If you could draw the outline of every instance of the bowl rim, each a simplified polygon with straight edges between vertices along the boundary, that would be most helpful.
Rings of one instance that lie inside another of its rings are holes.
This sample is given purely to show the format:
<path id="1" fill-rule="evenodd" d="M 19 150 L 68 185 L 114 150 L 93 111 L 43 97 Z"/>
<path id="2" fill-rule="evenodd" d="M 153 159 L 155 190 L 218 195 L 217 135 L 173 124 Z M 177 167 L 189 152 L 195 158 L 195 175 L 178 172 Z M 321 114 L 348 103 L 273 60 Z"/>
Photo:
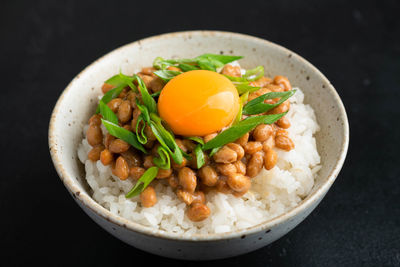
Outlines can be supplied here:
<path id="1" fill-rule="evenodd" d="M 49 125 L 48 138 L 51 157 L 56 170 L 60 178 L 73 197 L 85 207 L 104 219 L 123 228 L 149 236 L 173 240 L 188 241 L 210 241 L 230 239 L 252 234 L 262 231 L 267 231 L 277 225 L 289 220 L 317 202 L 324 196 L 337 177 L 343 165 L 347 153 L 349 141 L 349 124 L 344 106 L 337 92 L 327 78 L 314 66 L 302 57 L 290 50 L 279 45 L 261 38 L 245 34 L 223 31 L 195 30 L 197 31 L 184 31 L 161 34 L 135 41 L 117 48 L 97 59 L 85 68 L 77 75 L 73 79 L 63 91 L 56 103 L 52 112 Z M 319 189 L 309 195 L 296 206 L 284 213 L 278 216 L 253 226 L 238 230 L 222 233 L 184 235 L 175 233 L 171 233 L 156 229 L 152 229 L 141 224 L 134 222 L 112 213 L 107 209 L 102 206 L 86 193 L 82 194 L 76 184 L 76 180 L 69 176 L 62 163 L 58 155 L 55 133 L 55 122 L 64 98 L 67 93 L 81 76 L 95 65 L 106 58 L 111 57 L 120 51 L 136 45 L 143 46 L 147 43 L 162 39 L 181 37 L 186 38 L 191 36 L 219 36 L 225 38 L 236 38 L 261 43 L 264 45 L 271 46 L 295 57 L 323 79 L 322 80 L 327 84 L 325 90 L 329 90 L 338 104 L 340 117 L 343 122 L 343 127 L 344 141 L 340 150 L 340 154 L 334 167 L 325 182 L 321 184 Z"/>

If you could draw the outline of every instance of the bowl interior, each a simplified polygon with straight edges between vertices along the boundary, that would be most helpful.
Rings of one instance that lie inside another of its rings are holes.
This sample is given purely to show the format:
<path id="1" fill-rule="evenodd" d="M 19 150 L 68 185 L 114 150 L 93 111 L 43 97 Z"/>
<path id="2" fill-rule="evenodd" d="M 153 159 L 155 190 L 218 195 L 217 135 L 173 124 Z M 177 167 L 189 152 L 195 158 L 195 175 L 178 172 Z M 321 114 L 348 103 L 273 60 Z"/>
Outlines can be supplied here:
<path id="1" fill-rule="evenodd" d="M 310 194 L 299 206 L 324 186 L 333 182 L 342 164 L 347 150 L 348 136 L 348 127 L 346 115 L 342 104 L 337 94 L 330 83 L 317 69 L 300 57 L 287 49 L 258 38 L 232 33 L 199 31 L 168 34 L 145 39 L 122 47 L 97 60 L 78 75 L 69 85 L 60 98 L 53 112 L 49 132 L 49 140 L 52 157 L 59 175 L 70 192 L 77 195 L 79 199 L 101 213 L 112 217 L 113 215 L 92 200 L 85 179 L 84 169 L 77 156 L 77 148 L 83 137 L 82 129 L 96 108 L 98 97 L 101 93 L 101 86 L 106 79 L 120 71 L 126 74 L 131 74 L 138 71 L 143 67 L 152 65 L 154 58 L 158 56 L 169 58 L 181 57 L 188 58 L 197 56 L 203 53 L 218 53 L 240 55 L 245 57 L 240 62 L 243 68 L 249 68 L 259 65 L 264 65 L 267 76 L 282 75 L 287 76 L 294 87 L 300 87 L 305 95 L 305 103 L 310 104 L 314 110 L 321 129 L 316 136 L 318 150 L 321 157 L 322 167 L 316 178 L 316 182 Z M 131 223 L 132 228 L 142 227 L 137 224 Z"/>

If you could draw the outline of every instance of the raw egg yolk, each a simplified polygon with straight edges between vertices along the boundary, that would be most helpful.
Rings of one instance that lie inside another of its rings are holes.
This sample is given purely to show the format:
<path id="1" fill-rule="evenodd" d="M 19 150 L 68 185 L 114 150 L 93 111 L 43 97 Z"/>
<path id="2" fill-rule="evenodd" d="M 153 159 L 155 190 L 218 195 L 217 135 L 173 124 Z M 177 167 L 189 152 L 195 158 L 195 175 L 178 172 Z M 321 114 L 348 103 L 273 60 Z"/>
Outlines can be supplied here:
<path id="1" fill-rule="evenodd" d="M 183 73 L 177 76 L 168 82 L 163 89 L 159 97 L 158 104 L 158 110 L 162 119 L 166 121 L 175 134 L 187 136 L 202 136 L 217 132 L 232 122 L 239 110 L 239 98 L 237 90 L 231 81 L 222 75 L 212 71 L 204 70 L 194 70 Z"/>

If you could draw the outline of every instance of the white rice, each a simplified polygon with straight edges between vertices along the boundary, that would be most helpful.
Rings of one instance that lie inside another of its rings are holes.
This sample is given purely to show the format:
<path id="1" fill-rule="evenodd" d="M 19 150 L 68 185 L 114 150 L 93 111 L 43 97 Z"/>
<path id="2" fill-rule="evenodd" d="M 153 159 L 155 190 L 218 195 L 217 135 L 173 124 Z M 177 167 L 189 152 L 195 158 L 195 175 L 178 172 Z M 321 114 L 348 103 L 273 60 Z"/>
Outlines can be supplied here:
<path id="1" fill-rule="evenodd" d="M 157 204 L 149 208 L 142 207 L 138 196 L 127 200 L 124 195 L 131 189 L 134 184 L 130 179 L 123 181 L 112 174 L 109 166 L 103 166 L 100 160 L 94 163 L 87 159 L 87 155 L 91 148 L 85 137 L 78 149 L 78 155 L 81 162 L 85 164 L 86 179 L 93 192 L 92 198 L 111 212 L 115 214 L 152 228 L 184 235 L 228 232 L 256 225 L 279 215 L 296 206 L 310 191 L 314 184 L 314 178 L 320 167 L 320 157 L 317 151 L 316 142 L 313 136 L 319 129 L 313 109 L 308 105 L 303 104 L 304 95 L 300 89 L 296 88 L 298 92 L 290 99 L 291 107 L 286 117 L 290 120 L 291 126 L 288 130 L 289 134 L 295 145 L 295 149 L 288 152 L 276 148 L 278 159 L 277 165 L 269 171 L 263 169 L 259 175 L 252 179 L 252 186 L 249 192 L 239 199 L 232 195 L 213 192 L 206 195 L 207 205 L 211 211 L 211 215 L 205 220 L 197 223 L 190 221 L 185 214 L 186 204 L 179 200 L 170 187 L 160 183 L 156 186 Z M 84 130 L 85 133 L 88 126 Z"/>

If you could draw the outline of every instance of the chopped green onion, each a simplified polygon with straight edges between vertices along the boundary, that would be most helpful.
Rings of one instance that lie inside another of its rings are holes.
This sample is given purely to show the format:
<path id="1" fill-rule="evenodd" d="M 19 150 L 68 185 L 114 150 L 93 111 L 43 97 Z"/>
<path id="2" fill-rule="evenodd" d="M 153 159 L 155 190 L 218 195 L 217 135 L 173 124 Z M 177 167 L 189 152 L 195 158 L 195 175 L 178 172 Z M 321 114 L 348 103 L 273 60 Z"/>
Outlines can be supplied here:
<path id="1" fill-rule="evenodd" d="M 104 119 L 100 119 L 107 130 L 111 135 L 120 139 L 128 143 L 134 147 L 135 148 L 143 152 L 143 153 L 147 153 L 145 149 L 142 145 L 138 140 L 135 134 L 134 134 L 130 131 L 118 125 Z"/>
<path id="2" fill-rule="evenodd" d="M 224 76 L 233 82 L 241 83 L 245 84 L 249 84 L 249 82 L 246 78 L 240 77 L 231 76 L 223 74 Z"/>
<path id="3" fill-rule="evenodd" d="M 258 114 L 269 111 L 270 110 L 276 107 L 285 101 L 290 97 L 297 91 L 295 90 L 290 90 L 292 91 L 280 92 L 273 92 L 267 93 L 256 98 L 248 102 L 243 108 L 243 114 L 248 115 Z M 280 97 L 280 100 L 274 104 L 272 104 L 264 103 L 264 100 L 277 98 Z"/>
<path id="4" fill-rule="evenodd" d="M 104 82 L 107 84 L 109 84 L 115 86 L 125 85 L 124 88 L 127 84 L 126 85 L 126 80 L 119 74 L 117 74 L 113 76 Z"/>
<path id="5" fill-rule="evenodd" d="M 182 63 L 178 65 L 178 69 L 179 68 L 184 72 L 190 71 L 193 70 L 198 70 L 199 68 L 193 65 L 188 64 L 184 63 Z"/>
<path id="6" fill-rule="evenodd" d="M 205 69 L 201 67 L 201 62 L 204 63 L 206 63 L 209 68 L 210 68 L 209 70 L 217 71 L 215 70 L 218 68 L 222 68 L 225 64 L 219 61 L 212 57 L 209 57 L 206 56 L 202 57 L 198 57 L 197 61 L 199 65 L 202 69 Z"/>
<path id="7" fill-rule="evenodd" d="M 121 73 L 121 70 L 120 73 L 116 75 L 113 76 L 106 81 L 105 82 L 105 83 L 116 86 L 122 86 L 124 87 L 129 86 L 133 91 L 137 92 L 137 89 L 133 82 L 135 79 L 135 75 L 133 76 L 128 76 Z"/>
<path id="8" fill-rule="evenodd" d="M 153 66 L 161 72 L 154 72 L 158 76 L 166 82 L 167 82 L 178 74 L 163 72 L 170 66 L 176 66 L 180 68 L 184 72 L 197 69 L 216 71 L 216 69 L 222 67 L 226 64 L 242 58 L 241 56 L 235 56 L 212 54 L 204 54 L 192 59 L 172 59 L 166 60 L 160 57 L 156 58 L 153 63 Z"/>
<path id="9" fill-rule="evenodd" d="M 135 126 L 136 134 L 138 141 L 142 144 L 146 144 L 148 140 L 148 139 L 144 131 L 146 126 L 146 122 L 148 123 L 150 120 L 150 118 L 148 110 L 146 106 L 140 104 L 139 100 L 136 97 L 136 104 L 138 108 L 141 112 L 138 118 Z M 144 122 L 141 124 L 139 123 Z"/>
<path id="10" fill-rule="evenodd" d="M 251 93 L 260 89 L 262 87 L 256 87 L 249 85 L 249 82 L 232 82 L 235 86 L 237 90 L 239 95 L 241 95 L 247 92 Z"/>
<path id="11" fill-rule="evenodd" d="M 209 156 L 210 157 L 212 157 L 217 151 L 218 153 L 218 150 L 222 147 L 218 147 L 214 148 L 210 151 Z"/>
<path id="12" fill-rule="evenodd" d="M 149 124 L 151 128 L 153 133 L 160 144 L 170 155 L 173 160 L 178 164 L 182 164 L 183 158 L 181 151 L 174 140 L 173 141 L 172 146 L 168 136 L 166 133 L 170 134 L 166 130 L 158 124 L 152 120 L 151 119 L 150 124 Z"/>
<path id="13" fill-rule="evenodd" d="M 190 59 L 180 58 L 178 59 L 170 59 L 163 61 L 166 62 L 168 64 L 173 65 L 185 63 L 183 64 L 196 64 L 196 59 Z"/>
<path id="14" fill-rule="evenodd" d="M 137 79 L 138 76 L 137 75 L 129 76 L 125 75 L 120 72 L 119 75 L 121 80 L 127 85 L 135 92 L 138 92 L 138 90 L 134 84 L 133 83 L 134 80 Z"/>
<path id="15" fill-rule="evenodd" d="M 185 138 L 196 142 L 202 145 L 204 145 L 204 142 L 202 138 L 200 137 L 195 136 L 191 137 L 189 137 Z"/>
<path id="16" fill-rule="evenodd" d="M 247 79 L 247 81 L 254 81 L 259 79 L 264 76 L 264 67 L 260 65 L 253 69 L 247 70 L 243 76 L 243 78 Z"/>
<path id="17" fill-rule="evenodd" d="M 197 136 L 192 136 L 194 137 L 188 137 L 185 139 L 191 140 L 198 143 L 194 151 L 196 158 L 196 166 L 199 168 L 204 165 L 205 162 L 204 155 L 202 148 L 202 147 L 204 144 L 204 142 L 202 138 Z M 191 156 L 182 151 L 182 152 L 187 159 L 190 160 L 191 160 Z"/>
<path id="18" fill-rule="evenodd" d="M 166 83 L 178 75 L 182 73 L 183 72 L 178 71 L 168 70 L 159 70 L 154 72 L 154 74 L 158 76 L 160 78 Z"/>
<path id="19" fill-rule="evenodd" d="M 209 60 L 205 58 L 198 58 L 197 63 L 201 69 L 206 70 L 208 70 L 216 72 L 216 70 L 217 66 L 216 66 Z M 219 64 L 218 65 L 219 67 Z"/>
<path id="20" fill-rule="evenodd" d="M 183 155 L 184 153 L 179 147 L 176 143 L 174 139 L 174 145 L 173 149 L 170 149 L 174 152 L 173 153 L 171 156 L 173 159 L 177 164 L 181 164 L 183 161 Z"/>
<path id="21" fill-rule="evenodd" d="M 126 85 L 124 84 L 118 86 L 117 87 L 112 89 L 103 95 L 103 96 L 100 101 L 101 101 L 106 104 L 112 100 L 113 99 L 117 97 L 122 92 Z M 100 111 L 100 107 L 98 106 L 96 110 L 96 113 L 99 113 Z"/>
<path id="22" fill-rule="evenodd" d="M 206 143 L 203 147 L 204 150 L 207 150 L 219 147 L 234 141 L 253 129 L 260 124 L 271 124 L 273 123 L 285 115 L 287 113 L 282 113 L 280 114 L 264 115 L 252 117 L 247 118 L 234 125 L 218 134 L 217 136 Z"/>
<path id="23" fill-rule="evenodd" d="M 148 139 L 144 131 L 146 125 L 144 121 L 144 117 L 143 114 L 140 114 L 137 120 L 135 128 L 136 132 L 136 136 L 138 140 L 141 144 L 146 144 L 148 140 Z M 143 122 L 141 125 L 140 122 Z"/>
<path id="24" fill-rule="evenodd" d="M 184 157 L 188 160 L 191 161 L 189 160 L 193 160 L 192 159 L 191 155 L 190 155 L 182 150 L 183 149 L 178 148 L 180 149 L 183 156 Z"/>
<path id="25" fill-rule="evenodd" d="M 136 104 L 142 115 L 143 115 L 143 120 L 144 118 L 145 122 L 149 122 L 150 121 L 150 117 L 148 108 L 144 105 L 140 104 L 139 100 L 136 97 Z"/>
<path id="26" fill-rule="evenodd" d="M 174 65 L 172 64 L 167 62 L 167 61 L 160 57 L 156 57 L 154 61 L 153 62 L 153 66 L 155 69 L 159 69 L 160 70 L 165 69 L 169 66 Z"/>
<path id="27" fill-rule="evenodd" d="M 147 108 L 149 112 L 153 112 L 156 113 L 157 111 L 157 105 L 153 97 L 151 97 L 144 82 L 143 81 L 139 76 L 135 75 L 137 81 L 139 86 L 139 90 L 142 97 L 142 100 L 144 104 Z"/>
<path id="28" fill-rule="evenodd" d="M 111 122 L 115 124 L 118 124 L 118 118 L 114 112 L 101 100 L 100 99 L 99 106 L 100 113 L 104 119 Z"/>
<path id="29" fill-rule="evenodd" d="M 244 105 L 248 100 L 249 92 L 247 92 L 243 94 L 240 98 L 241 104 Z"/>
<path id="30" fill-rule="evenodd" d="M 210 60 L 211 59 L 219 62 L 224 65 L 229 63 L 243 58 L 242 56 L 233 56 L 227 55 L 211 54 L 207 53 L 197 57 L 198 58 L 206 58 Z"/>
<path id="31" fill-rule="evenodd" d="M 150 95 L 154 98 L 155 97 L 158 97 L 160 95 L 161 91 L 161 90 L 152 94 Z"/>
<path id="32" fill-rule="evenodd" d="M 158 173 L 159 168 L 157 167 L 150 167 L 149 170 L 148 168 L 136 183 L 134 187 L 125 195 L 126 198 L 130 198 L 138 195 L 152 182 L 157 175 Z"/>
<path id="33" fill-rule="evenodd" d="M 159 155 L 159 157 L 157 157 L 153 158 L 153 163 L 158 167 L 162 169 L 166 169 L 166 170 L 171 168 L 169 155 L 167 151 L 164 147 L 160 146 L 157 149 L 157 151 Z"/>
<path id="34" fill-rule="evenodd" d="M 156 126 L 155 122 L 151 121 L 149 123 L 150 128 L 151 126 L 152 131 L 156 138 L 159 142 L 161 146 L 165 148 L 170 154 L 174 154 L 172 152 L 164 140 L 163 137 L 160 132 Z"/>
<path id="35" fill-rule="evenodd" d="M 253 69 L 247 70 L 245 74 L 241 77 L 236 77 L 227 75 L 223 75 L 233 82 L 248 82 L 257 80 L 264 76 L 264 68 L 263 66 L 259 66 Z"/>
<path id="36" fill-rule="evenodd" d="M 104 82 L 107 84 L 111 84 L 109 85 L 117 86 L 106 93 L 105 93 L 101 100 L 106 104 L 119 95 L 126 86 L 129 86 L 134 92 L 138 92 L 138 90 L 134 84 L 133 85 L 133 81 L 136 79 L 136 75 L 132 76 L 133 77 L 125 75 L 120 72 L 119 74 L 113 76 Z M 98 106 L 95 113 L 97 113 L 100 111 Z"/>
<path id="37" fill-rule="evenodd" d="M 240 122 L 242 117 L 242 112 L 244 104 L 246 103 L 248 98 L 249 92 L 244 93 L 240 98 L 239 107 L 239 109 L 238 114 L 237 114 L 235 119 L 233 123 L 233 125 L 234 125 Z"/>
<path id="38" fill-rule="evenodd" d="M 204 152 L 203 154 L 202 146 L 203 145 L 199 144 L 195 147 L 194 151 L 196 158 L 196 165 L 199 170 L 205 163 Z"/>
<path id="39" fill-rule="evenodd" d="M 178 147 L 175 141 L 175 139 L 172 133 L 166 130 L 164 126 L 163 127 L 161 118 L 154 113 L 151 113 L 150 116 L 151 119 L 155 124 L 157 128 L 160 132 L 163 137 L 164 140 L 169 148 L 173 150 L 174 149 L 177 147 Z"/>

